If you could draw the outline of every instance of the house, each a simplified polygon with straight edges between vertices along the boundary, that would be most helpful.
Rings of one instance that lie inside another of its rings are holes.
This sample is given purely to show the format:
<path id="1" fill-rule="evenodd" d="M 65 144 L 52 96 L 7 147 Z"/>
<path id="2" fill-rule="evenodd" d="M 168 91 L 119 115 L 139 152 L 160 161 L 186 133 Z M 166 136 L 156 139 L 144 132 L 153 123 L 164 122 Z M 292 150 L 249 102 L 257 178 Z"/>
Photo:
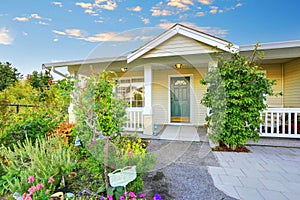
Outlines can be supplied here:
<path id="1" fill-rule="evenodd" d="M 120 84 L 116 90 L 118 96 L 125 99 L 130 105 L 127 109 L 128 121 L 124 128 L 130 131 L 141 131 L 145 134 L 153 134 L 153 124 L 189 125 L 202 126 L 207 122 L 205 120 L 207 109 L 199 103 L 207 88 L 199 83 L 211 67 L 217 66 L 217 60 L 214 53 L 218 51 L 229 51 L 227 45 L 232 44 L 231 51 L 239 51 L 246 56 L 252 52 L 254 45 L 237 46 L 227 41 L 180 24 L 175 25 L 152 40 L 126 56 L 60 62 L 44 64 L 56 73 L 58 68 L 67 68 L 70 74 L 78 78 L 89 75 L 88 69 L 92 66 L 94 70 L 101 71 L 105 69 L 115 71 L 120 79 Z M 283 42 L 263 43 L 259 49 L 265 51 L 265 57 L 261 65 L 268 78 L 276 80 L 277 84 L 274 88 L 274 92 L 283 92 L 283 96 L 273 97 L 267 97 L 268 110 L 261 114 L 264 122 L 261 126 L 260 131 L 263 136 L 288 137 L 300 137 L 298 125 L 300 109 L 300 40 Z M 71 112 L 70 119 L 74 120 Z"/>

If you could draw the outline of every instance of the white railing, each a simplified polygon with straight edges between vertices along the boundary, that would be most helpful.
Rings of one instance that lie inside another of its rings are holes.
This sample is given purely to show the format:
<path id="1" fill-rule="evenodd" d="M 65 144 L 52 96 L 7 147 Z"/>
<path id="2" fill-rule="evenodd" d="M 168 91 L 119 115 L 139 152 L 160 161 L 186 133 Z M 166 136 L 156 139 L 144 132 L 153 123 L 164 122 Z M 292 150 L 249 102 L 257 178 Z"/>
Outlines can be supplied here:
<path id="1" fill-rule="evenodd" d="M 126 109 L 127 115 L 127 121 L 124 126 L 124 130 L 127 131 L 143 131 L 143 108 L 128 108 Z"/>
<path id="2" fill-rule="evenodd" d="M 296 138 L 300 138 L 300 108 L 268 108 L 267 110 L 263 112 L 261 117 L 262 117 L 263 122 L 260 127 L 260 130 L 261 136 L 270 137 L 277 137 Z"/>

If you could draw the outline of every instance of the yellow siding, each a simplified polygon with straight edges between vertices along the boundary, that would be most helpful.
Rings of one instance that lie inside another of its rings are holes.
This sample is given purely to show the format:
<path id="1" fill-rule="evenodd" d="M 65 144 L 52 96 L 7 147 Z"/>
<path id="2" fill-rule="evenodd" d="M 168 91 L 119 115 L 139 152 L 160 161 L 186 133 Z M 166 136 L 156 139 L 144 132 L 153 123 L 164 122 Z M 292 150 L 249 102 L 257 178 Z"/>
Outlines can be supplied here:
<path id="1" fill-rule="evenodd" d="M 267 78 L 271 79 L 272 80 L 276 80 L 276 85 L 273 86 L 273 89 L 274 93 L 278 93 L 283 92 L 282 85 L 282 68 L 281 64 L 270 64 L 268 65 L 264 65 L 263 68 L 266 72 Z M 267 96 L 267 103 L 268 107 L 283 107 L 283 97 L 281 96 Z"/>
<path id="2" fill-rule="evenodd" d="M 299 108 L 300 106 L 300 59 L 298 59 L 284 64 L 284 95 L 283 93 L 284 101 L 284 106 L 287 107 L 295 107 Z"/>
<path id="3" fill-rule="evenodd" d="M 182 69 L 177 71 L 175 70 L 154 70 L 153 73 L 153 89 L 152 87 L 153 94 L 152 98 L 153 108 L 154 123 L 160 124 L 164 124 L 169 122 L 169 112 L 170 114 L 169 105 L 169 77 L 172 76 L 191 75 L 191 79 L 193 86 L 193 91 L 191 90 L 193 104 L 190 106 L 193 108 L 192 113 L 191 119 L 194 125 L 201 125 L 205 124 L 206 107 L 201 106 L 200 101 L 206 89 L 204 86 L 200 85 L 200 81 L 206 72 L 206 69 L 202 68 L 203 69 Z"/>
<path id="4" fill-rule="evenodd" d="M 214 52 L 214 51 L 213 47 L 197 41 L 193 39 L 180 35 L 176 35 L 171 38 L 146 54 L 142 57 L 145 58 L 156 57 L 167 56 L 180 55 L 197 54 L 206 53 L 210 53 Z"/>

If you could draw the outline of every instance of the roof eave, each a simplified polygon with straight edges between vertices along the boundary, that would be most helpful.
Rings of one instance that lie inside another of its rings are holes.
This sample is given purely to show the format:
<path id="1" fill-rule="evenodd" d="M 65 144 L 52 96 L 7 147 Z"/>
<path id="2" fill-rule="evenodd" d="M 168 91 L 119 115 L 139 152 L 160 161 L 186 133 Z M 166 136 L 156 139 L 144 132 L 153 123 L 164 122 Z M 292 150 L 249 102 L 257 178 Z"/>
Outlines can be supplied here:
<path id="1" fill-rule="evenodd" d="M 191 38 L 222 50 L 225 51 L 230 51 L 235 52 L 239 51 L 239 46 L 233 44 L 227 41 L 208 34 L 206 34 L 197 30 L 189 28 L 180 24 L 176 24 L 168 30 L 145 45 L 141 47 L 127 56 L 127 63 L 130 63 L 148 52 L 160 44 L 164 42 L 173 36 L 177 34 L 180 34 Z M 229 50 L 228 46 L 232 46 Z"/>

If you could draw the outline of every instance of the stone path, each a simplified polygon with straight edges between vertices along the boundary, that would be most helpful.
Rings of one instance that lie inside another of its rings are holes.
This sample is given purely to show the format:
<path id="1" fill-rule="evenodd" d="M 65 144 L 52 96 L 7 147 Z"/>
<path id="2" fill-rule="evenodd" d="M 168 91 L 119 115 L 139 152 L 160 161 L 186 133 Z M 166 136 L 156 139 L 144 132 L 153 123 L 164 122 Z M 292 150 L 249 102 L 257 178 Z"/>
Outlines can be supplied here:
<path id="1" fill-rule="evenodd" d="M 238 199 L 248 200 L 246 199 L 267 200 L 283 200 L 288 199 L 293 200 L 300 199 L 300 149 L 296 148 L 269 147 L 255 146 L 250 146 L 251 153 L 214 152 L 219 162 L 220 166 L 209 166 L 208 169 L 213 179 L 215 186 L 227 194 Z"/>

